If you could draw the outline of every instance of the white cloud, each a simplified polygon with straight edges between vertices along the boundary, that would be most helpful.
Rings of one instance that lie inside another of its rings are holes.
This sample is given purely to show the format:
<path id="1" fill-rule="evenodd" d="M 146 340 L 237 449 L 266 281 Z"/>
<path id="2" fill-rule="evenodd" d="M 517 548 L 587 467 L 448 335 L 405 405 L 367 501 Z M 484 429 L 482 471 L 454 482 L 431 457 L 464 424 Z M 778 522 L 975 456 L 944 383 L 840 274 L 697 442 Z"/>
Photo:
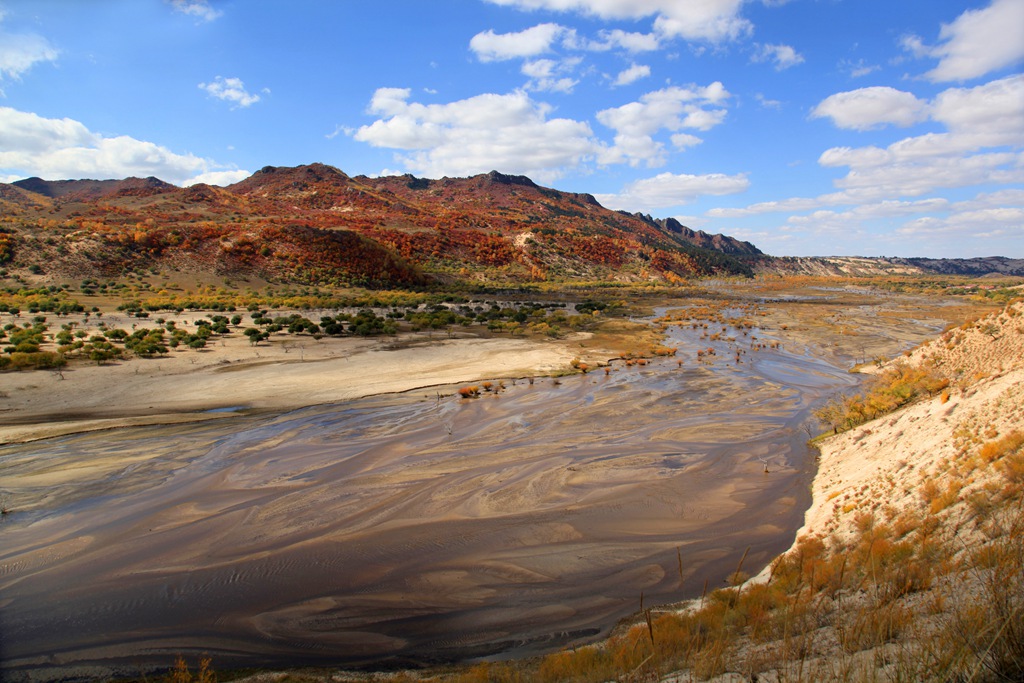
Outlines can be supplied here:
<path id="1" fill-rule="evenodd" d="M 927 54 L 940 60 L 938 65 L 925 76 L 935 82 L 962 81 L 982 76 L 995 70 L 1010 66 L 1024 59 L 1024 3 L 1020 0 L 995 0 L 987 8 L 966 11 L 951 23 L 943 25 L 940 31 L 940 44 L 927 50 Z"/>
<path id="2" fill-rule="evenodd" d="M 1011 236 L 1016 240 L 1024 240 L 1024 208 L 1002 207 L 990 209 L 955 213 L 943 218 L 927 216 L 910 221 L 896 230 L 898 234 L 918 240 L 930 240 L 944 236 L 955 236 L 961 239 L 965 236 L 973 238 Z"/>
<path id="3" fill-rule="evenodd" d="M 47 119 L 32 113 L 23 112 L 7 107 L 0 107 L 0 146 L 1 154 L 11 154 L 18 153 L 43 155 L 62 148 L 93 145 L 100 139 L 79 122 L 68 118 L 60 119 Z"/>
<path id="4" fill-rule="evenodd" d="M 202 173 L 183 182 L 182 186 L 190 186 L 200 183 L 204 183 L 209 185 L 226 186 L 239 182 L 250 176 L 251 172 L 243 170 L 230 170 L 226 171 L 213 171 Z"/>
<path id="5" fill-rule="evenodd" d="M 663 130 L 677 132 L 685 128 L 705 131 L 721 123 L 725 117 L 727 110 L 715 107 L 731 96 L 720 82 L 715 82 L 705 87 L 692 86 L 688 88 L 674 86 L 645 94 L 637 101 L 615 108 L 600 111 L 596 116 L 599 122 L 616 132 L 613 146 L 605 150 L 600 161 L 607 164 L 627 162 L 634 166 L 644 163 L 649 167 L 664 164 L 664 148 L 662 144 L 654 140 L 654 135 Z"/>
<path id="6" fill-rule="evenodd" d="M 763 107 L 767 109 L 781 109 L 782 105 L 782 102 L 778 100 L 769 99 L 761 93 L 756 93 L 755 96 L 756 101 Z"/>
<path id="7" fill-rule="evenodd" d="M 714 208 L 707 211 L 707 215 L 713 218 L 741 218 L 760 214 L 792 212 L 810 210 L 825 205 L 821 198 L 792 198 L 784 200 L 777 200 L 757 203 L 741 208 Z"/>
<path id="8" fill-rule="evenodd" d="M 631 53 L 636 53 L 654 51 L 660 48 L 660 41 L 658 35 L 651 33 L 647 34 L 632 32 L 626 32 L 619 29 L 600 31 L 598 40 L 587 43 L 587 49 L 595 51 L 603 51 L 618 48 L 623 49 Z"/>
<path id="9" fill-rule="evenodd" d="M 804 225 L 819 228 L 819 221 L 845 229 L 858 228 L 865 220 L 917 216 L 902 223 L 894 222 L 892 232 L 895 240 L 901 240 L 912 250 L 914 245 L 931 244 L 946 238 L 955 238 L 957 242 L 977 242 L 984 240 L 993 245 L 965 256 L 991 255 L 1003 249 L 1002 256 L 1019 254 L 1019 246 L 1015 253 L 1004 252 L 1010 245 L 1023 243 L 1024 235 L 1024 190 L 1014 189 L 980 194 L 970 200 L 951 202 L 938 198 L 913 202 L 886 202 L 876 205 L 861 206 L 846 212 L 820 212 L 811 216 L 790 218 L 789 225 Z"/>
<path id="10" fill-rule="evenodd" d="M 753 28 L 750 22 L 740 16 L 743 0 L 689 0 L 685 2 L 678 0 L 487 0 L 495 4 L 514 7 L 524 10 L 545 10 L 567 12 L 576 12 L 605 19 L 640 19 L 655 16 L 655 32 L 664 37 L 680 37 L 687 40 L 719 42 L 735 39 L 749 34 Z"/>
<path id="11" fill-rule="evenodd" d="M 755 51 L 751 59 L 755 62 L 774 62 L 776 71 L 781 71 L 804 62 L 804 57 L 798 53 L 791 46 L 780 44 L 755 44 Z"/>
<path id="12" fill-rule="evenodd" d="M 974 211 L 1011 206 L 1024 208 L 1024 189 L 1014 188 L 979 194 L 975 198 L 955 203 L 950 208 L 959 211 Z"/>
<path id="13" fill-rule="evenodd" d="M 199 88 L 205 91 L 212 97 L 232 103 L 238 107 L 248 107 L 260 101 L 260 96 L 247 91 L 242 80 L 238 78 L 225 78 L 218 75 L 212 82 L 199 84 Z M 268 92 L 265 88 L 263 92 Z"/>
<path id="14" fill-rule="evenodd" d="M 818 163 L 825 168 L 847 168 L 846 174 L 833 182 L 838 191 L 813 197 L 758 203 L 741 208 L 714 208 L 705 214 L 712 219 L 733 219 L 771 213 L 793 213 L 777 231 L 795 234 L 827 235 L 832 253 L 858 253 L 867 240 L 919 256 L 924 245 L 934 249 L 948 237 L 949 245 L 966 243 L 985 244 L 985 253 L 1018 253 L 1024 237 L 1024 107 L 1024 75 L 1017 75 L 969 88 L 948 88 L 929 102 L 905 98 L 909 111 L 897 116 L 859 111 L 856 97 L 846 103 L 849 122 L 863 125 L 881 118 L 916 118 L 922 111 L 947 131 L 899 139 L 886 147 L 835 147 L 822 152 Z M 1009 187 L 980 194 L 972 200 L 955 203 L 941 196 L 927 196 L 943 189 L 1001 186 Z M 900 97 L 892 98 L 892 109 L 899 109 Z M 829 207 L 852 207 L 840 211 Z"/>
<path id="15" fill-rule="evenodd" d="M 654 177 L 640 180 L 630 183 L 618 194 L 595 195 L 599 202 L 607 208 L 632 211 L 647 211 L 685 204 L 707 195 L 723 195 L 734 194 L 746 191 L 750 184 L 745 174 L 734 175 L 714 174 L 696 175 L 663 173 Z"/>
<path id="16" fill-rule="evenodd" d="M 405 150 L 410 153 L 395 157 L 412 172 L 430 177 L 471 175 L 492 170 L 529 175 L 537 180 L 548 181 L 560 177 L 567 168 L 576 167 L 594 157 L 602 148 L 587 123 L 563 118 L 549 118 L 550 107 L 532 100 L 525 91 L 517 91 L 506 95 L 484 94 L 445 104 L 426 105 L 409 101 L 411 90 L 381 87 L 371 99 L 370 113 L 382 116 L 378 120 L 355 131 L 352 138 L 378 147 Z"/>
<path id="17" fill-rule="evenodd" d="M 1015 145 L 1024 144 L 1024 74 L 993 81 L 973 88 L 951 88 L 944 91 L 935 98 L 932 107 L 932 118 L 946 125 L 950 131 L 962 136 L 970 136 L 980 143 L 983 137 L 988 145 Z"/>
<path id="18" fill-rule="evenodd" d="M 671 141 L 674 147 L 681 150 L 693 146 L 700 144 L 703 142 L 700 138 L 686 133 L 678 133 L 671 136 Z"/>
<path id="19" fill-rule="evenodd" d="M 0 31 L 0 79 L 7 78 L 18 79 L 34 65 L 41 62 L 54 62 L 57 58 L 60 52 L 43 37 L 32 33 L 23 33 L 17 34 Z M 0 11 L 0 22 L 3 22 L 3 15 Z"/>
<path id="20" fill-rule="evenodd" d="M 751 23 L 738 15 L 743 0 L 697 0 L 687 3 L 673 2 L 669 0 L 656 3 L 663 6 L 655 22 L 655 30 L 668 37 L 678 37 L 691 41 L 704 40 L 712 42 L 720 42 L 734 40 L 750 34 L 754 28 Z"/>
<path id="21" fill-rule="evenodd" d="M 971 88 L 951 88 L 939 94 L 928 108 L 931 118 L 947 127 L 948 132 L 927 134 L 900 140 L 883 149 L 873 146 L 858 148 L 842 147 L 827 149 L 818 160 L 825 167 L 849 167 L 849 174 L 835 182 L 839 188 L 873 196 L 918 196 L 937 188 L 962 187 L 987 183 L 1016 183 L 1024 181 L 1024 154 L 1017 151 L 985 151 L 1002 147 L 1020 147 L 1024 142 L 1024 75 L 1017 75 Z"/>
<path id="22" fill-rule="evenodd" d="M 569 76 L 580 62 L 579 58 L 570 58 L 561 60 L 542 59 L 524 62 L 521 72 L 531 78 L 525 86 L 525 90 L 569 93 L 579 82 Z"/>
<path id="23" fill-rule="evenodd" d="M 497 34 L 490 30 L 476 34 L 470 41 L 470 48 L 481 62 L 502 61 L 511 59 L 532 57 L 550 52 L 557 41 L 573 36 L 573 31 L 555 23 L 545 23 L 515 33 Z"/>
<path id="24" fill-rule="evenodd" d="M 953 188 L 992 183 L 1002 184 L 1024 183 L 1024 153 L 989 153 L 962 156 L 953 155 L 916 159 L 905 159 L 889 164 L 859 163 L 854 159 L 850 172 L 844 177 L 835 182 L 837 187 L 850 191 L 856 191 L 854 195 L 867 199 L 888 196 L 919 196 L 940 188 Z"/>
<path id="25" fill-rule="evenodd" d="M 649 66 L 633 64 L 627 69 L 620 72 L 613 83 L 616 86 L 622 86 L 630 84 L 636 81 L 650 76 L 651 70 Z"/>
<path id="26" fill-rule="evenodd" d="M 170 0 L 170 3 L 176 11 L 189 16 L 195 17 L 202 21 L 210 22 L 222 16 L 223 12 L 212 7 L 207 0 Z"/>
<path id="27" fill-rule="evenodd" d="M 912 34 L 901 36 L 899 43 L 902 48 L 913 55 L 914 57 L 921 58 L 929 56 L 931 48 L 925 45 L 920 37 Z"/>
<path id="28" fill-rule="evenodd" d="M 539 59 L 525 62 L 521 68 L 521 72 L 533 79 L 548 79 L 552 78 L 558 69 L 558 61 L 550 59 Z"/>
<path id="29" fill-rule="evenodd" d="M 831 95 L 816 106 L 811 114 L 811 118 L 830 118 L 837 127 L 858 130 L 867 130 L 887 124 L 909 126 L 927 119 L 928 113 L 927 103 L 919 99 L 911 93 L 884 86 L 875 86 Z"/>
<path id="30" fill-rule="evenodd" d="M 870 74 L 881 69 L 878 65 L 869 64 L 865 63 L 863 59 L 854 62 L 847 60 L 841 60 L 839 64 L 839 68 L 844 71 L 848 72 L 851 78 L 860 78 Z"/>
<path id="31" fill-rule="evenodd" d="M 169 182 L 181 184 L 218 168 L 213 162 L 190 154 L 177 154 L 159 145 L 127 136 L 107 137 L 93 132 L 80 122 L 68 118 L 52 119 L 6 107 L 0 107 L 0 171 L 3 175 L 23 177 L 37 176 L 49 179 L 77 179 L 86 178 L 103 179 L 153 175 Z"/>
<path id="32" fill-rule="evenodd" d="M 789 221 L 793 224 L 812 222 L 826 222 L 834 224 L 841 222 L 847 225 L 855 225 L 867 221 L 882 219 L 896 218 L 921 214 L 948 211 L 950 207 L 950 202 L 943 198 L 931 198 L 917 201 L 901 201 L 889 200 L 873 203 L 860 204 L 847 211 L 817 210 L 805 217 L 794 217 Z"/>

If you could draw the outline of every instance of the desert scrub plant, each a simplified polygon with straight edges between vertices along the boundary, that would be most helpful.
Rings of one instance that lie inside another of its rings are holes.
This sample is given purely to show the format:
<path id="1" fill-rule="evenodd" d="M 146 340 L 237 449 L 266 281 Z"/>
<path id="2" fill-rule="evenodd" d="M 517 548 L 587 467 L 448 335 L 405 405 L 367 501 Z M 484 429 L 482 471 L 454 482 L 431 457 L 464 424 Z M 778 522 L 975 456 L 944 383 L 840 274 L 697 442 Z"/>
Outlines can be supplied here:
<path id="1" fill-rule="evenodd" d="M 212 661 L 210 657 L 204 654 L 199 661 L 199 667 L 195 674 L 190 671 L 187 663 L 183 657 L 179 655 L 176 660 L 175 664 L 166 679 L 168 683 L 216 683 L 217 679 L 215 674 L 211 667 Z"/>
<path id="2" fill-rule="evenodd" d="M 978 453 L 979 457 L 986 463 L 991 463 L 1008 455 L 1019 453 L 1024 445 L 1024 431 L 1015 431 L 999 439 L 992 441 L 983 444 Z"/>
<path id="3" fill-rule="evenodd" d="M 818 420 L 832 428 L 833 433 L 848 430 L 891 412 L 924 396 L 932 396 L 948 387 L 950 381 L 931 368 L 923 367 L 909 367 L 900 363 L 873 379 L 865 393 L 835 398 L 814 413 Z"/>
<path id="4" fill-rule="evenodd" d="M 959 592 L 938 636 L 946 646 L 963 654 L 963 669 L 970 674 L 969 680 L 984 681 L 1024 681 L 1024 509 L 1019 498 L 1014 507 L 1004 509 L 998 525 L 999 535 L 987 544 L 968 553 L 958 578 L 959 584 L 974 587 Z"/>

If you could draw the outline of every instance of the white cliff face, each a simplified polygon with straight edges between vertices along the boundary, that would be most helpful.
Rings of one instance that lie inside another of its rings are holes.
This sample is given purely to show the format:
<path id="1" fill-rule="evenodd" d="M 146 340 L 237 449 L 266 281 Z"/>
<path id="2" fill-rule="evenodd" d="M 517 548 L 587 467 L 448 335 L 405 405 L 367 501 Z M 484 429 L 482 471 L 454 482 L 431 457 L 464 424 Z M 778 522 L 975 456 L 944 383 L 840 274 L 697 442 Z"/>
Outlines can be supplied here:
<path id="1" fill-rule="evenodd" d="M 818 472 L 813 485 L 813 503 L 800 534 L 835 535 L 845 540 L 857 532 L 857 517 L 870 512 L 880 519 L 903 512 L 943 516 L 955 524 L 960 536 L 971 531 L 963 524 L 970 515 L 970 497 L 996 485 L 1003 473 L 995 460 L 984 454 L 985 447 L 1024 429 L 1024 304 L 1019 302 L 998 313 L 947 331 L 940 337 L 889 363 L 931 367 L 950 380 L 950 388 L 940 395 L 913 404 L 825 441 L 822 445 Z"/>

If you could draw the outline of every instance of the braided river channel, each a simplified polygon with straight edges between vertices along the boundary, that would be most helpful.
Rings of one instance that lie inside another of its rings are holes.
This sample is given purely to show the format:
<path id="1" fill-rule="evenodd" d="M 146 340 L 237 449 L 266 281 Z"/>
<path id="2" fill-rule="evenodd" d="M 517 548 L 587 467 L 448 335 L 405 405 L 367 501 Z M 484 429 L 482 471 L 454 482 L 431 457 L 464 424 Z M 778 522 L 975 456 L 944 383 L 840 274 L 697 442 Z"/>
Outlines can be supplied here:
<path id="1" fill-rule="evenodd" d="M 722 585 L 744 556 L 743 571 L 755 573 L 790 544 L 807 508 L 815 458 L 806 444 L 814 406 L 859 381 L 842 368 L 803 348 L 753 350 L 746 338 L 710 342 L 689 328 L 669 328 L 667 345 L 679 347 L 677 357 L 655 358 L 649 364 L 554 378 L 504 380 L 504 390 L 461 400 L 449 386 L 276 414 L 246 415 L 201 423 L 127 428 L 0 446 L 0 484 L 27 508 L 0 523 L 0 673 L 5 681 L 137 674 L 171 666 L 176 654 L 210 653 L 215 667 L 394 666 L 534 654 L 597 639 L 641 607 L 694 597 Z M 717 354 L 698 363 L 696 351 L 709 348 Z"/>

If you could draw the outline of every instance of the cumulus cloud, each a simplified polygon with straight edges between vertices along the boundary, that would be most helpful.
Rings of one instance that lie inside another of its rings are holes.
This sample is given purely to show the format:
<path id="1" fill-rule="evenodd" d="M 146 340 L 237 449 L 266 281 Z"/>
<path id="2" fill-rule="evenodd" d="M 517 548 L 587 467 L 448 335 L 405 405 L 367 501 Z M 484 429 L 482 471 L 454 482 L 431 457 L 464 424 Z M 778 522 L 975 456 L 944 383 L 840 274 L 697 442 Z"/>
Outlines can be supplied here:
<path id="1" fill-rule="evenodd" d="M 178 154 L 160 145 L 126 136 L 107 137 L 91 131 L 82 123 L 69 118 L 53 119 L 7 107 L 0 107 L 0 172 L 9 177 L 39 176 L 47 179 L 114 178 L 155 176 L 172 183 L 185 184 L 194 178 L 217 170 L 217 164 L 191 154 Z"/>
<path id="2" fill-rule="evenodd" d="M 545 23 L 515 33 L 497 34 L 491 29 L 477 34 L 470 40 L 470 48 L 481 62 L 501 61 L 519 58 L 528 58 L 550 52 L 556 42 L 572 36 L 574 32 L 570 29 L 553 23 Z"/>
<path id="3" fill-rule="evenodd" d="M 1019 150 L 1024 142 L 1024 75 L 1016 75 L 970 88 L 950 88 L 940 93 L 930 102 L 922 102 L 911 95 L 908 99 L 880 97 L 880 101 L 891 101 L 891 108 L 898 111 L 901 100 L 907 102 L 907 111 L 895 118 L 915 119 L 924 113 L 932 120 L 945 126 L 946 132 L 925 134 L 901 139 L 887 146 L 837 147 L 827 149 L 819 157 L 818 163 L 825 168 L 849 168 L 849 173 L 834 183 L 841 191 L 812 198 L 799 198 L 755 204 L 744 208 L 712 209 L 707 215 L 718 218 L 734 218 L 773 212 L 805 211 L 823 207 L 904 196 L 919 196 L 938 188 L 963 187 L 988 183 L 1014 184 L 1024 181 L 1024 155 Z M 828 109 L 830 115 L 851 117 L 847 127 L 866 127 L 887 115 L 874 112 L 855 114 L 837 112 L 843 101 L 829 98 L 836 109 Z M 845 103 L 850 109 L 858 110 L 855 96 Z"/>
<path id="4" fill-rule="evenodd" d="M 867 130 L 889 124 L 906 127 L 927 119 L 928 113 L 927 103 L 920 100 L 911 93 L 884 86 L 876 86 L 831 95 L 815 107 L 811 114 L 811 118 L 830 118 L 837 127 L 858 130 Z"/>
<path id="5" fill-rule="evenodd" d="M 564 53 L 601 52 L 619 48 L 631 54 L 659 49 L 659 38 L 653 34 L 630 33 L 621 30 L 601 31 L 597 40 L 585 40 L 578 37 L 575 30 L 553 23 L 544 23 L 518 32 L 499 34 L 489 30 L 476 34 L 470 41 L 470 48 L 480 62 L 493 62 L 523 59 L 522 73 L 530 78 L 523 87 L 529 91 L 570 93 L 578 83 L 575 72 L 584 59 L 580 56 L 540 57 L 559 50 Z M 624 85 L 650 75 L 650 67 L 635 65 L 622 71 L 613 82 L 615 86 Z"/>
<path id="6" fill-rule="evenodd" d="M 615 131 L 614 145 L 603 151 L 601 162 L 606 164 L 627 162 L 634 166 L 643 163 L 650 167 L 665 163 L 664 146 L 653 137 L 662 130 L 677 132 L 685 128 L 705 131 L 721 123 L 728 112 L 719 106 L 731 96 L 720 82 L 715 82 L 705 87 L 691 86 L 686 88 L 674 86 L 645 94 L 637 101 L 615 108 L 600 111 L 597 115 L 598 122 Z M 693 145 L 692 138 L 679 138 L 686 144 Z"/>
<path id="7" fill-rule="evenodd" d="M 212 7 L 207 0 L 169 0 L 175 11 L 190 16 L 194 17 L 201 21 L 210 22 L 222 16 L 223 12 Z"/>
<path id="8" fill-rule="evenodd" d="M 236 107 L 248 107 L 260 101 L 260 96 L 247 91 L 242 80 L 238 78 L 225 78 L 218 75 L 211 83 L 200 83 L 198 87 L 207 92 L 209 96 L 232 103 Z"/>
<path id="9" fill-rule="evenodd" d="M 616 86 L 622 86 L 630 84 L 636 81 L 650 76 L 651 72 L 650 67 L 646 65 L 641 65 L 633 64 L 628 68 L 619 73 L 613 83 Z"/>
<path id="10" fill-rule="evenodd" d="M 1024 140 L 1024 75 L 1017 75 L 972 88 L 951 88 L 939 94 L 927 109 L 932 119 L 945 125 L 949 131 L 901 139 L 885 148 L 871 146 L 859 148 L 839 147 L 826 150 L 818 161 L 824 167 L 849 167 L 849 174 L 835 182 L 838 188 L 881 194 L 917 196 L 936 188 L 962 187 L 987 183 L 1015 183 L 1024 181 L 1024 154 L 1017 151 L 986 151 L 1001 147 L 1020 147 Z"/>
<path id="11" fill-rule="evenodd" d="M 918 37 L 910 37 L 903 44 L 919 55 L 923 54 L 939 59 L 939 64 L 925 75 L 934 82 L 963 81 L 976 78 L 1024 60 L 1024 3 L 1019 0 L 995 0 L 988 7 L 975 10 L 967 10 L 951 23 L 942 25 L 939 36 L 940 43 L 933 47 L 926 47 Z"/>
<path id="12" fill-rule="evenodd" d="M 605 19 L 641 19 L 653 16 L 655 32 L 661 36 L 672 38 L 677 37 L 687 40 L 721 42 L 735 39 L 751 33 L 752 23 L 740 16 L 743 0 L 691 0 L 685 3 L 678 0 L 487 0 L 494 4 L 514 7 L 524 10 L 543 10 L 580 13 Z"/>
<path id="13" fill-rule="evenodd" d="M 970 88 L 951 88 L 944 91 L 935 98 L 931 110 L 932 118 L 946 125 L 950 131 L 962 137 L 969 137 L 979 145 L 1015 145 L 1024 144 L 1024 75 L 1017 75 Z"/>
<path id="14" fill-rule="evenodd" d="M 587 123 L 563 118 L 550 118 L 550 106 L 534 101 L 524 90 L 506 94 L 484 94 L 449 103 L 427 105 L 410 101 L 411 90 L 399 88 L 380 88 L 372 97 L 369 112 L 381 117 L 370 125 L 362 126 L 353 133 L 354 139 L 379 147 L 407 151 L 395 158 L 413 172 L 430 177 L 470 175 L 497 169 L 509 173 L 526 174 L 543 182 L 560 177 L 567 168 L 576 167 L 595 156 L 602 147 Z"/>
<path id="15" fill-rule="evenodd" d="M 756 44 L 754 53 L 751 59 L 755 62 L 770 62 L 774 63 L 776 71 L 781 71 L 804 62 L 804 57 L 798 53 L 791 46 L 780 44 L 765 44 L 767 45 Z"/>
<path id="16" fill-rule="evenodd" d="M 745 174 L 732 175 L 716 174 L 696 175 L 663 173 L 653 177 L 639 180 L 628 184 L 619 194 L 604 194 L 595 196 L 601 204 L 612 209 L 632 211 L 647 211 L 690 203 L 700 197 L 710 195 L 728 195 L 746 191 L 750 184 Z"/>

